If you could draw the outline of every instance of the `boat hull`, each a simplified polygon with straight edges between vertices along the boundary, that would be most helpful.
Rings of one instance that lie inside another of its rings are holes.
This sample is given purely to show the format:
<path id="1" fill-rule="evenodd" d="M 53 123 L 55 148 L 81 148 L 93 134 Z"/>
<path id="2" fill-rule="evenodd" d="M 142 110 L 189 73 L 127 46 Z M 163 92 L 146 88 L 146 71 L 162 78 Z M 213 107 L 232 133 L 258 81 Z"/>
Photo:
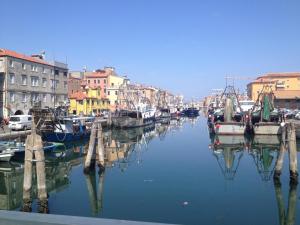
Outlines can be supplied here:
<path id="1" fill-rule="evenodd" d="M 255 135 L 277 135 L 281 134 L 281 128 L 280 124 L 272 122 L 260 122 L 255 124 L 254 123 L 253 130 Z"/>
<path id="2" fill-rule="evenodd" d="M 133 128 L 146 126 L 151 125 L 154 121 L 154 117 L 146 118 L 147 119 L 139 118 L 135 118 L 127 117 L 122 116 L 124 117 L 113 117 L 112 120 L 112 125 L 117 128 L 127 129 L 128 128 Z"/>
<path id="3" fill-rule="evenodd" d="M 13 156 L 15 154 L 11 153 L 7 152 L 9 153 L 0 153 L 0 162 L 9 162 Z"/>
<path id="4" fill-rule="evenodd" d="M 246 126 L 244 123 L 234 122 L 219 122 L 214 125 L 214 131 L 216 135 L 243 135 L 245 134 Z"/>
<path id="5" fill-rule="evenodd" d="M 76 134 L 71 133 L 55 132 L 44 132 L 43 135 L 43 139 L 44 141 L 53 142 L 66 142 L 82 140 L 89 137 L 90 136 L 90 132 L 80 133 L 74 133 Z"/>

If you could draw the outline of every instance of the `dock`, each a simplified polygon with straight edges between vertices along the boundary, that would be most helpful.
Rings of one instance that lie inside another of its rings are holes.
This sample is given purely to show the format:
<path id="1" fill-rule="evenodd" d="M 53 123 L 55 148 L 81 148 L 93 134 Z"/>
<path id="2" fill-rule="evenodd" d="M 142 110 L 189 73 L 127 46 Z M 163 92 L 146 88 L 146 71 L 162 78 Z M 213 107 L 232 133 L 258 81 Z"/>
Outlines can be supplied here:
<path id="1" fill-rule="evenodd" d="M 71 216 L 59 215 L 47 214 L 31 213 L 27 213 L 15 211 L 8 211 L 0 210 L 0 225 L 4 224 L 17 225 L 21 224 L 26 225 L 84 225 L 88 224 L 91 225 L 100 225 L 98 224 L 105 225 L 167 225 L 162 223 L 144 222 L 135 221 L 119 220 L 110 219 L 94 218 L 85 217 Z"/>

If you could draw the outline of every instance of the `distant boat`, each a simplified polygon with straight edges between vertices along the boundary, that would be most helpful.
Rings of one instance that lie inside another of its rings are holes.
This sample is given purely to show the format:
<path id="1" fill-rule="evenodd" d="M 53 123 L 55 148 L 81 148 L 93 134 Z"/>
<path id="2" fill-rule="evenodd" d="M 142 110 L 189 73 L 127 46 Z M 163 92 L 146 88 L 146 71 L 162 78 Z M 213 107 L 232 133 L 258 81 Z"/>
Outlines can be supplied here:
<path id="1" fill-rule="evenodd" d="M 123 129 L 130 128 L 134 128 L 138 127 L 147 126 L 153 123 L 155 118 L 155 109 L 150 108 L 146 106 L 142 107 L 138 107 L 138 110 L 120 110 L 116 112 L 115 113 L 112 117 L 112 125 L 117 128 L 125 128 Z"/>
<path id="2" fill-rule="evenodd" d="M 198 109 L 194 107 L 190 107 L 190 108 L 184 110 L 183 112 L 185 116 L 191 117 L 195 117 L 199 116 L 199 111 Z"/>
<path id="3" fill-rule="evenodd" d="M 44 141 L 55 142 L 67 142 L 80 140 L 89 137 L 91 132 L 91 127 L 94 120 L 94 117 L 65 117 L 58 120 L 52 124 L 47 125 L 42 128 L 42 137 Z"/>

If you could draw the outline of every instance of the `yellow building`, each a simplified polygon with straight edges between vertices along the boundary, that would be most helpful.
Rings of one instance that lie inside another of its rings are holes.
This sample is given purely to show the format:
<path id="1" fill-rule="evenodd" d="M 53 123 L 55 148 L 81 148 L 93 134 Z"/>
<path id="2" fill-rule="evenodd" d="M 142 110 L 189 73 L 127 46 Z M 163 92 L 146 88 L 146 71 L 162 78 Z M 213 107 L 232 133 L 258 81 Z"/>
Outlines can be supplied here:
<path id="1" fill-rule="evenodd" d="M 273 73 L 267 74 L 263 76 L 258 77 L 257 79 L 247 85 L 248 97 L 255 101 L 257 100 L 258 96 L 258 95 L 261 91 L 263 87 L 263 86 L 268 85 L 272 90 L 275 94 L 284 95 L 285 91 L 287 93 L 291 91 L 295 91 L 300 93 L 300 73 L 296 72 L 298 73 Z"/>
<path id="2" fill-rule="evenodd" d="M 92 88 L 87 86 L 86 85 L 84 89 L 85 90 L 74 93 L 70 96 L 70 102 L 69 113 L 76 115 L 97 115 L 101 113 L 101 111 L 110 109 L 109 108 L 108 101 L 109 100 L 101 98 L 101 95 L 100 88 Z"/>
<path id="3" fill-rule="evenodd" d="M 108 85 L 106 88 L 106 96 L 108 99 L 109 104 L 109 108 L 112 112 L 113 111 L 117 108 L 119 104 L 118 100 L 119 92 L 121 85 L 123 85 L 126 79 L 125 77 L 121 77 L 114 74 L 110 74 L 109 76 L 108 74 Z"/>
<path id="4" fill-rule="evenodd" d="M 275 106 L 281 108 L 300 108 L 300 72 L 294 72 L 292 73 L 272 73 L 264 75 L 259 77 L 255 80 L 247 85 L 248 97 L 255 101 L 258 99 L 259 94 L 262 90 L 264 86 L 269 88 L 274 93 L 275 99 Z"/>

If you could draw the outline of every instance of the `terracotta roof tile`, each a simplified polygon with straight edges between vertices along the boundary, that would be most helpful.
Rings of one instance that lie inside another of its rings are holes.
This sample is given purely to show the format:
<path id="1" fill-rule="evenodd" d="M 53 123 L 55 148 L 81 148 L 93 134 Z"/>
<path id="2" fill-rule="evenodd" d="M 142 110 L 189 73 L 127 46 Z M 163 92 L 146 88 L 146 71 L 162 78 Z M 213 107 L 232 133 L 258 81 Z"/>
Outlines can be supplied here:
<path id="1" fill-rule="evenodd" d="M 88 74 L 87 73 L 86 78 L 107 78 L 108 77 L 108 73 L 104 72 L 106 71 L 101 71 L 99 72 L 94 72 L 90 74 Z"/>
<path id="2" fill-rule="evenodd" d="M 0 57 L 3 56 L 8 56 L 16 58 L 21 59 L 28 61 L 37 63 L 47 65 L 52 66 L 51 64 L 43 60 L 38 59 L 33 57 L 24 55 L 25 54 L 17 53 L 17 52 L 5 49 L 0 49 Z"/>
<path id="3" fill-rule="evenodd" d="M 74 93 L 70 95 L 70 99 L 83 100 L 87 97 L 87 95 L 81 91 Z"/>

